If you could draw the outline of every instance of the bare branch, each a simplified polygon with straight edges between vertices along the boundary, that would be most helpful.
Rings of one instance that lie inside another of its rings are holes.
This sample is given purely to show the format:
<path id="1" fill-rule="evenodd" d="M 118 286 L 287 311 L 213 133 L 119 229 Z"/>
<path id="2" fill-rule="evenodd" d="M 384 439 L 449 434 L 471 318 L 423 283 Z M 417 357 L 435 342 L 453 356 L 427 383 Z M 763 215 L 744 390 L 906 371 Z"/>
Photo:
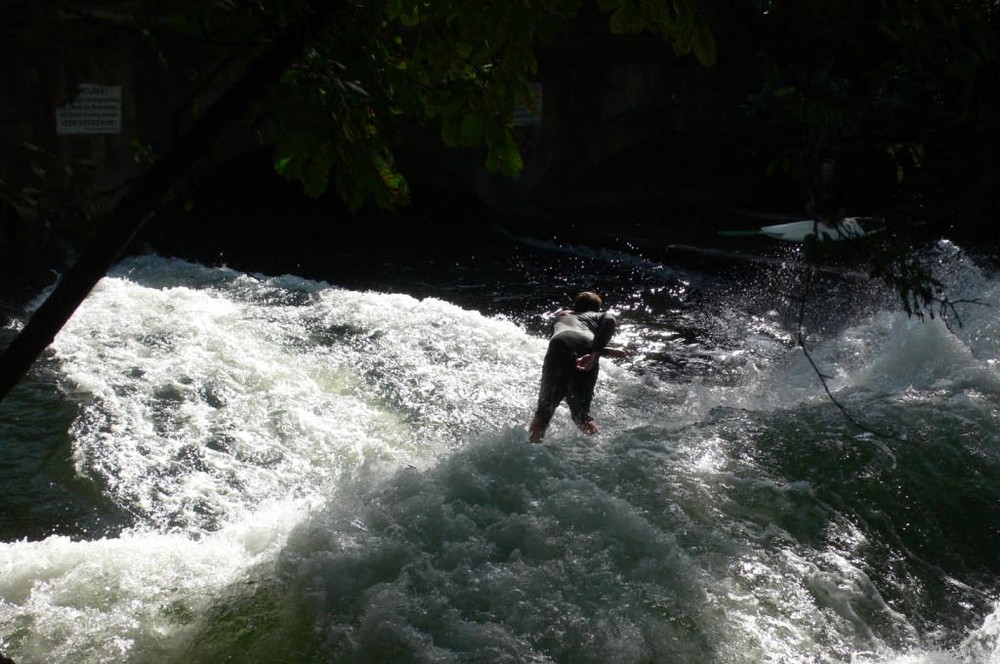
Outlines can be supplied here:
<path id="1" fill-rule="evenodd" d="M 840 411 L 848 422 L 864 432 L 885 440 L 904 440 L 901 436 L 876 429 L 860 421 L 835 397 L 830 388 L 828 382 L 832 377 L 823 373 L 807 348 L 804 330 L 805 310 L 809 297 L 815 273 L 810 267 L 807 273 L 803 295 L 799 300 L 799 310 L 797 332 L 797 344 L 802 350 L 804 355 L 819 379 L 822 386 L 829 399 Z M 889 455 L 895 459 L 891 451 L 885 448 Z"/>
<path id="2" fill-rule="evenodd" d="M 960 304 L 971 304 L 986 307 L 993 306 L 976 299 L 972 300 L 958 299 L 960 300 L 950 300 L 946 296 L 939 298 L 934 296 L 933 301 L 938 302 L 939 310 L 938 314 L 945 324 L 949 331 L 954 333 L 950 323 L 950 316 L 954 316 L 959 328 L 963 328 L 963 323 L 956 306 Z"/>

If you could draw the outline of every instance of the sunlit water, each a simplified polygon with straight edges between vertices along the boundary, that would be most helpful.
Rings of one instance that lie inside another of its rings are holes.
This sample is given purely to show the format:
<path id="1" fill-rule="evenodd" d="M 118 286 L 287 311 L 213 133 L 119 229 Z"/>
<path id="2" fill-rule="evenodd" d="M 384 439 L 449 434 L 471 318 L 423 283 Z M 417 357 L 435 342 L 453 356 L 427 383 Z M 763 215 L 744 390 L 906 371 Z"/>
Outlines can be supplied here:
<path id="1" fill-rule="evenodd" d="M 634 253 L 545 243 L 509 244 L 505 276 L 460 267 L 449 286 L 412 288 L 401 275 L 397 292 L 360 291 L 295 277 L 263 277 L 156 257 L 129 259 L 98 285 L 30 377 L 0 408 L 0 478 L 4 489 L 0 557 L 0 651 L 19 662 L 801 662 L 986 663 L 1000 661 L 1000 321 L 994 308 L 965 304 L 960 322 L 909 319 L 875 286 L 829 281 L 814 287 L 802 324 L 810 352 L 847 417 L 825 394 L 815 371 L 796 346 L 802 274 L 773 268 L 732 276 L 670 268 Z M 605 291 L 623 321 L 618 339 L 639 352 L 631 361 L 603 363 L 595 410 L 603 432 L 593 439 L 578 434 L 561 408 L 543 446 L 525 442 L 546 343 L 543 316 L 584 281 Z M 1000 303 L 1000 283 L 954 246 L 943 242 L 933 254 L 954 298 Z"/>

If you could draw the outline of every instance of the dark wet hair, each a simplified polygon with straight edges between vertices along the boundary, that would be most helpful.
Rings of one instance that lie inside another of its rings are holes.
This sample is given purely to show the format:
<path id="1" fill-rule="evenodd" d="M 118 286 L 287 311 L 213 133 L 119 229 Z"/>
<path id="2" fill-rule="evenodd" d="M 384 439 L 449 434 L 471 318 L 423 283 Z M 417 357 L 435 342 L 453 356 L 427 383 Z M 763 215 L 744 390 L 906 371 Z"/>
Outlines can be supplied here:
<path id="1" fill-rule="evenodd" d="M 585 291 L 578 294 L 575 298 L 573 304 L 573 311 L 582 312 L 592 311 L 596 312 L 601 310 L 603 303 L 601 298 L 597 293 Z"/>

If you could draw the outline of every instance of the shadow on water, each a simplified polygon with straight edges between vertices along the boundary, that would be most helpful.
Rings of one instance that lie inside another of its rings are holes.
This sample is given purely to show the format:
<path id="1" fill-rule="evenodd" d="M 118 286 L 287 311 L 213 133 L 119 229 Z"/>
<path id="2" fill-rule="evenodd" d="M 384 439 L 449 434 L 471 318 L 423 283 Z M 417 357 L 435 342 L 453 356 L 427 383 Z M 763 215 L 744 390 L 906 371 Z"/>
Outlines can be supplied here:
<path id="1" fill-rule="evenodd" d="M 0 405 L 0 498 L 0 537 L 4 542 L 22 539 L 39 540 L 52 535 L 63 535 L 75 538 L 96 538 L 114 535 L 134 521 L 129 514 L 107 500 L 98 482 L 79 475 L 75 466 L 69 430 L 79 411 L 77 403 L 65 395 L 59 386 L 59 377 L 51 365 L 51 358 L 43 358 L 29 376 L 18 385 Z M 62 431 L 63 435 L 54 436 L 52 431 Z"/>
<path id="2" fill-rule="evenodd" d="M 922 645 L 954 645 L 954 640 L 993 608 L 1000 589 L 1000 561 L 995 553 L 1000 549 L 1000 470 L 996 453 L 996 434 L 975 409 L 924 407 L 873 398 L 865 404 L 865 415 L 906 434 L 906 439 L 883 440 L 859 431 L 843 420 L 830 417 L 828 404 L 768 414 L 760 434 L 748 445 L 742 441 L 730 449 L 731 455 L 749 460 L 761 476 L 779 476 L 783 481 L 808 487 L 809 511 L 793 509 L 755 515 L 755 520 L 774 523 L 805 545 L 838 549 L 874 581 L 888 606 L 903 613 L 917 633 L 939 637 L 943 643 Z"/>

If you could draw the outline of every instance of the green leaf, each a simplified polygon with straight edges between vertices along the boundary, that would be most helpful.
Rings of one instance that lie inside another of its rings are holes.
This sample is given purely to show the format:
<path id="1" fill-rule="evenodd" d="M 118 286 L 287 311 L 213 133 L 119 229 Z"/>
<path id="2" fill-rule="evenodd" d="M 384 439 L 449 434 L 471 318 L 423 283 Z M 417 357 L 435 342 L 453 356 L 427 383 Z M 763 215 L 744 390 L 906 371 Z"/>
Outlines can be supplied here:
<path id="1" fill-rule="evenodd" d="M 478 145 L 482 139 L 482 118 L 476 113 L 471 112 L 466 114 L 461 123 L 460 130 L 460 136 L 462 144 L 469 146 Z"/>
<path id="2" fill-rule="evenodd" d="M 419 7 L 414 7 L 412 12 L 404 12 L 399 15 L 399 20 L 404 26 L 412 28 L 418 26 L 420 23 Z"/>
<path id="3" fill-rule="evenodd" d="M 711 67 L 717 62 L 717 46 L 713 37 L 705 25 L 701 24 L 698 29 L 694 47 L 694 53 L 696 58 L 701 65 L 705 67 Z"/>
<path id="4" fill-rule="evenodd" d="M 625 33 L 627 30 L 627 25 L 623 9 L 620 7 L 611 14 L 609 22 L 609 27 L 612 33 L 620 35 Z"/>

